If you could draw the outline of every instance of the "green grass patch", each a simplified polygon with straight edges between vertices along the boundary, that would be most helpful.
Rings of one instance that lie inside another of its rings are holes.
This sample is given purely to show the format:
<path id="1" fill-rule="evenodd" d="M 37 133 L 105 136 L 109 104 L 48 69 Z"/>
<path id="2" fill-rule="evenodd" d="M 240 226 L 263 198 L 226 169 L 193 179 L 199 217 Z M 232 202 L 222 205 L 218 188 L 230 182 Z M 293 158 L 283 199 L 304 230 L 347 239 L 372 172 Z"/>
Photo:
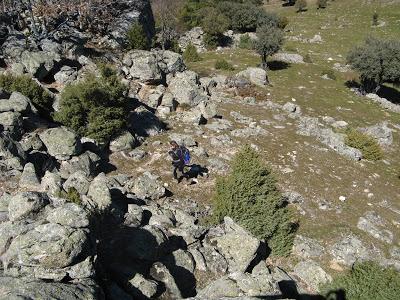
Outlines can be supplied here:
<path id="1" fill-rule="evenodd" d="M 344 290 L 347 300 L 360 300 L 373 299 L 398 300 L 400 293 L 400 273 L 392 268 L 385 269 L 373 262 L 364 262 L 360 263 L 356 263 L 351 270 L 342 275 L 337 277 L 330 283 L 322 287 L 322 293 L 326 295 L 331 291 Z"/>
<path id="2" fill-rule="evenodd" d="M 215 63 L 215 69 L 220 70 L 224 70 L 233 71 L 234 69 L 233 65 L 226 60 L 224 59 L 218 59 Z"/>

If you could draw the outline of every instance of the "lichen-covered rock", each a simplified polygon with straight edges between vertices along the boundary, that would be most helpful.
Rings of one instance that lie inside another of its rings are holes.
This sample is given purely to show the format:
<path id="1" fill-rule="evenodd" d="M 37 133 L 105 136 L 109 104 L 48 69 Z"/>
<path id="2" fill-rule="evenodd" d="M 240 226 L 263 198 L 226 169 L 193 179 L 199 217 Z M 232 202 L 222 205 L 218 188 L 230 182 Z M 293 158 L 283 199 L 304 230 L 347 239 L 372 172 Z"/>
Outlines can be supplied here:
<path id="1" fill-rule="evenodd" d="M 78 73 L 75 69 L 69 66 L 63 66 L 54 76 L 54 78 L 58 83 L 66 85 L 71 83 L 76 80 Z"/>
<path id="2" fill-rule="evenodd" d="M 156 295 L 156 294 L 158 290 L 158 286 L 157 282 L 153 280 L 147 279 L 142 275 L 138 273 L 136 273 L 133 278 L 128 281 L 128 288 L 133 296 L 139 299 L 142 295 L 150 299 L 151 298 Z"/>
<path id="3" fill-rule="evenodd" d="M 46 172 L 42 179 L 41 184 L 41 188 L 43 192 L 47 192 L 50 196 L 57 196 L 60 194 L 62 187 L 62 179 L 59 173 L 53 173 L 49 171 L 46 171 Z"/>
<path id="4" fill-rule="evenodd" d="M 300 278 L 309 286 L 315 291 L 318 291 L 320 285 L 330 282 L 333 278 L 328 274 L 315 262 L 311 260 L 302 261 L 297 264 L 294 269 L 294 274 Z"/>
<path id="5" fill-rule="evenodd" d="M 19 183 L 20 188 L 22 188 L 30 190 L 39 190 L 40 188 L 40 182 L 36 173 L 35 166 L 31 163 L 27 163 L 24 167 Z"/>
<path id="6" fill-rule="evenodd" d="M 216 245 L 222 255 L 228 260 L 230 272 L 245 272 L 253 261 L 258 255 L 262 255 L 266 256 L 266 253 L 262 253 L 260 248 L 261 246 L 261 242 L 236 223 L 229 217 L 224 217 L 224 226 L 225 232 L 221 235 L 213 237 L 212 235 L 210 238 L 210 242 Z"/>
<path id="7" fill-rule="evenodd" d="M 124 132 L 110 142 L 110 150 L 113 152 L 125 151 L 130 150 L 135 146 L 136 142 L 136 140 L 134 136 L 129 132 Z"/>
<path id="8" fill-rule="evenodd" d="M 177 102 L 181 105 L 183 104 L 191 106 L 195 106 L 202 101 L 206 101 L 207 97 L 204 93 L 200 85 L 199 78 L 195 72 L 191 71 L 183 71 L 185 72 L 176 73 L 175 76 L 171 77 L 167 80 L 169 90 L 172 94 Z"/>
<path id="9" fill-rule="evenodd" d="M 45 145 L 49 154 L 59 160 L 68 160 L 71 156 L 75 156 L 80 154 L 81 150 L 81 144 L 80 140 L 76 134 L 72 131 L 65 127 L 57 127 L 55 128 L 48 129 L 39 135 L 41 139 Z"/>
<path id="10" fill-rule="evenodd" d="M 89 189 L 87 195 L 93 200 L 98 210 L 103 211 L 110 208 L 112 201 L 111 195 L 110 191 L 108 187 L 108 182 L 107 178 L 104 173 L 100 173 L 97 177 L 94 178 L 89 187 Z"/>
<path id="11" fill-rule="evenodd" d="M 47 216 L 46 218 L 50 223 L 59 224 L 64 226 L 68 226 L 74 228 L 84 228 L 89 226 L 89 221 L 87 213 L 83 208 L 76 204 L 72 203 L 65 203 L 65 204 L 52 210 Z"/>
<path id="12" fill-rule="evenodd" d="M 9 111 L 18 112 L 23 114 L 30 111 L 30 100 L 19 92 L 13 92 L 8 100 L 6 99 L 0 99 L 0 112 L 7 112 Z"/>
<path id="13" fill-rule="evenodd" d="M 293 252 L 296 255 L 305 258 L 319 257 L 320 256 L 324 253 L 324 248 L 319 242 L 315 240 L 301 235 L 297 235 L 294 241 Z"/>
<path id="14" fill-rule="evenodd" d="M 69 176 L 69 177 L 65 182 L 63 185 L 63 189 L 67 192 L 72 188 L 75 188 L 79 194 L 83 195 L 87 194 L 89 190 L 90 182 L 87 178 L 85 173 L 82 171 L 77 171 Z"/>
<path id="15" fill-rule="evenodd" d="M 4 112 L 0 113 L 0 126 L 4 131 L 9 133 L 10 136 L 16 139 L 19 139 L 22 135 L 24 131 L 23 126 L 23 120 L 22 115 L 18 112 L 10 111 L 6 111 L 8 112 Z"/>
<path id="16" fill-rule="evenodd" d="M 158 181 L 158 177 L 154 175 L 149 172 L 144 172 L 139 178 L 133 179 L 128 182 L 126 186 L 129 191 L 132 192 L 139 197 L 145 199 L 150 199 L 155 200 L 160 198 L 165 195 L 166 191 L 163 185 Z"/>
<path id="17" fill-rule="evenodd" d="M 48 53 L 41 51 L 35 51 L 37 52 L 29 51 L 24 51 L 21 56 L 21 63 L 24 65 L 27 72 L 39 80 L 43 80 L 50 72 L 54 66 L 54 57 Z"/>
<path id="18" fill-rule="evenodd" d="M 37 213 L 46 206 L 49 202 L 48 197 L 44 194 L 39 193 L 35 192 L 27 192 L 23 193 L 20 193 L 11 198 L 8 208 L 9 212 L 9 217 L 11 221 L 17 221 L 33 215 Z"/>
<path id="19" fill-rule="evenodd" d="M 80 155 L 72 157 L 69 161 L 62 161 L 60 167 L 60 174 L 62 178 L 67 179 L 70 175 L 79 171 L 83 171 L 86 177 L 91 178 L 97 174 L 97 169 L 101 159 L 98 155 L 89 151 L 87 151 Z"/>
<path id="20" fill-rule="evenodd" d="M 380 216 L 376 212 L 372 211 L 368 211 L 364 216 L 360 217 L 357 224 L 357 228 L 366 232 L 375 238 L 384 242 L 388 244 L 392 244 L 394 237 L 393 233 L 387 229 L 387 222 Z"/>
<path id="21" fill-rule="evenodd" d="M 75 284 L 67 283 L 56 283 L 24 278 L 17 278 L 0 276 L 0 294 L 3 299 L 53 299 L 76 300 L 93 300 L 104 299 L 103 293 L 100 287 L 92 280 L 85 280 Z"/>
<path id="22" fill-rule="evenodd" d="M 363 261 L 367 260 L 371 258 L 371 253 L 367 247 L 363 243 L 359 238 L 353 235 L 348 235 L 333 245 L 332 245 L 330 249 L 330 253 L 333 257 L 335 262 L 346 265 L 346 266 L 350 266 L 356 261 Z"/>
<path id="23" fill-rule="evenodd" d="M 253 84 L 259 86 L 264 86 L 268 84 L 268 78 L 267 73 L 264 69 L 260 68 L 259 68 L 250 67 L 245 70 L 240 72 L 235 76 L 239 78 L 243 77 L 247 79 Z"/>
<path id="24" fill-rule="evenodd" d="M 160 82 L 162 79 L 162 72 L 158 64 L 158 61 L 155 53 L 149 51 L 141 50 L 134 50 L 125 54 L 123 61 L 124 65 L 129 68 L 129 74 L 132 78 L 137 79 L 143 82 L 148 83 Z"/>

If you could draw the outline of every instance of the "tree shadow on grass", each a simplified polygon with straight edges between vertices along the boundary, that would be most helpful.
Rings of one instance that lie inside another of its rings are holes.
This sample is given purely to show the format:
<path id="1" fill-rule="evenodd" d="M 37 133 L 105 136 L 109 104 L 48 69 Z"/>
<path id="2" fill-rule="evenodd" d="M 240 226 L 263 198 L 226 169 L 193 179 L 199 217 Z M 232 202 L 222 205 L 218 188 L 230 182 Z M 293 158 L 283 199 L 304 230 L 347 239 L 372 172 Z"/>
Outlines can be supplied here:
<path id="1" fill-rule="evenodd" d="M 385 86 L 387 85 L 382 85 L 377 94 L 381 97 L 386 99 L 391 102 L 395 104 L 400 104 L 400 91 L 397 89 L 393 87 Z"/>
<path id="2" fill-rule="evenodd" d="M 287 69 L 291 66 L 291 64 L 286 62 L 275 60 L 271 61 L 270 61 L 267 63 L 268 67 L 271 71 L 275 71 Z"/>

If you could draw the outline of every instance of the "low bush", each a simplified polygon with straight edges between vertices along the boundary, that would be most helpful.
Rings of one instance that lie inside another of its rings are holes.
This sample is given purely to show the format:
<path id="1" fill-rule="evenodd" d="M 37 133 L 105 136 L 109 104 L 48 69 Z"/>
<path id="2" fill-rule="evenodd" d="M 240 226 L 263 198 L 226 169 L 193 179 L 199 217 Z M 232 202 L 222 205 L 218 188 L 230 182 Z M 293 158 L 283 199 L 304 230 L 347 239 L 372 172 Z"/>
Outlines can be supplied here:
<path id="1" fill-rule="evenodd" d="M 193 62 L 200 61 L 201 59 L 196 47 L 192 44 L 190 43 L 186 48 L 184 52 L 183 53 L 183 58 L 185 62 Z"/>
<path id="2" fill-rule="evenodd" d="M 297 223 L 293 221 L 293 213 L 286 205 L 281 194 L 276 187 L 276 181 L 271 172 L 261 161 L 257 153 L 250 146 L 245 146 L 235 157 L 232 164 L 232 170 L 229 176 L 217 180 L 216 187 L 216 192 L 213 198 L 213 217 L 216 222 L 221 222 L 225 216 L 229 216 L 238 223 L 258 238 L 266 240 L 274 255 L 281 256 L 285 256 L 290 253 L 293 243 Z"/>
<path id="3" fill-rule="evenodd" d="M 220 70 L 226 70 L 230 71 L 234 70 L 234 69 L 233 65 L 224 59 L 218 59 L 215 63 L 215 69 Z"/>
<path id="4" fill-rule="evenodd" d="M 400 293 L 400 273 L 395 270 L 396 269 L 390 268 L 386 269 L 373 262 L 363 262 L 354 264 L 351 270 L 340 276 L 334 278 L 332 282 L 321 287 L 322 293 L 327 295 L 330 291 L 339 290 L 344 290 L 347 300 L 383 299 L 388 300 L 398 300 Z"/>
<path id="5" fill-rule="evenodd" d="M 74 187 L 70 187 L 67 192 L 63 191 L 60 192 L 59 197 L 67 200 L 78 205 L 82 205 L 82 202 L 81 197 L 79 193 Z"/>
<path id="6" fill-rule="evenodd" d="M 362 153 L 364 159 L 372 161 L 376 161 L 383 158 L 383 152 L 380 146 L 375 139 L 357 130 L 353 129 L 347 129 L 346 134 L 345 143 L 349 146 L 360 150 Z"/>
<path id="7" fill-rule="evenodd" d="M 250 34 L 245 34 L 240 37 L 240 38 L 238 46 L 241 49 L 248 49 L 250 50 L 254 48 L 254 45 L 252 40 L 249 35 Z"/>
<path id="8" fill-rule="evenodd" d="M 27 97 L 31 100 L 34 105 L 42 115 L 49 116 L 52 110 L 52 105 L 54 100 L 50 93 L 48 92 L 29 76 L 27 75 L 23 75 L 17 76 L 9 74 L 2 74 L 0 77 L 0 88 L 4 89 L 6 92 L 11 93 L 15 91 L 19 92 Z"/>
<path id="9" fill-rule="evenodd" d="M 81 135 L 95 139 L 99 142 L 104 143 L 108 142 L 111 138 L 119 133 L 126 125 L 128 101 L 124 94 L 126 90 L 126 86 L 121 83 L 114 70 L 104 65 L 101 69 L 101 74 L 100 78 L 90 75 L 84 80 L 75 84 L 66 87 L 61 94 L 60 109 L 54 115 L 54 119 L 66 126 L 71 128 Z"/>
<path id="10" fill-rule="evenodd" d="M 377 26 L 379 25 L 378 18 L 379 20 L 379 16 L 377 12 L 374 12 L 372 19 L 372 24 L 373 26 Z"/>
<path id="11" fill-rule="evenodd" d="M 322 8 L 323 9 L 327 7 L 327 2 L 329 1 L 325 0 L 317 0 L 317 8 L 320 9 Z"/>
<path id="12" fill-rule="evenodd" d="M 142 25 L 139 23 L 134 23 L 128 31 L 127 34 L 127 45 L 128 49 L 133 50 L 133 49 L 142 50 L 148 50 L 150 47 L 150 41 L 145 32 Z"/>
<path id="13" fill-rule="evenodd" d="M 304 58 L 304 62 L 309 63 L 313 63 L 311 56 L 309 53 L 307 53 Z"/>

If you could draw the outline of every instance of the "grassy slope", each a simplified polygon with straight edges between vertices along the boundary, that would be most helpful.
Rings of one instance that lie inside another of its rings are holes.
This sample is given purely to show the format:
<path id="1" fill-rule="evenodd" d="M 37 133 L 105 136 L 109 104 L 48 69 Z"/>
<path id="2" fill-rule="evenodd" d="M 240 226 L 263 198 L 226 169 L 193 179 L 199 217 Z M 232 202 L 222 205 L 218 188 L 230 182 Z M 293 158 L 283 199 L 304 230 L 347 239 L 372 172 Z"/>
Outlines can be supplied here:
<path id="1" fill-rule="evenodd" d="M 400 114 L 390 113 L 364 98 L 356 96 L 344 85 L 347 80 L 355 78 L 356 74 L 335 72 L 338 80 L 326 80 L 321 78 L 322 71 L 333 67 L 334 62 L 344 64 L 347 52 L 370 35 L 387 38 L 398 38 L 400 34 L 400 4 L 382 5 L 377 1 L 357 1 L 335 0 L 326 10 L 319 10 L 311 6 L 306 13 L 296 14 L 294 8 L 283 8 L 273 1 L 266 9 L 287 16 L 290 22 L 288 36 L 300 36 L 304 38 L 311 38 L 316 34 L 320 34 L 324 42 L 320 44 L 312 44 L 289 40 L 285 45 L 285 51 L 298 53 L 304 56 L 309 53 L 313 60 L 312 64 L 292 65 L 285 69 L 270 71 L 269 75 L 272 85 L 264 93 L 272 100 L 279 103 L 284 103 L 294 98 L 306 114 L 314 116 L 331 116 L 338 120 L 344 120 L 353 126 L 367 126 L 386 120 L 394 124 L 400 124 Z M 265 159 L 275 166 L 290 165 L 289 151 L 297 151 L 295 172 L 288 174 L 278 174 L 282 183 L 302 193 L 310 199 L 310 207 L 311 213 L 302 218 L 301 232 L 319 238 L 328 244 L 344 231 L 352 230 L 385 250 L 386 246 L 354 228 L 358 219 L 366 210 L 375 210 L 389 221 L 388 228 L 395 233 L 398 229 L 399 216 L 390 211 L 379 206 L 379 201 L 388 200 L 395 208 L 400 198 L 399 180 L 396 175 L 400 167 L 399 158 L 399 132 L 394 133 L 395 143 L 390 151 L 385 152 L 385 162 L 351 162 L 331 151 L 321 152 L 314 146 L 315 140 L 297 136 L 293 125 L 289 121 L 286 129 L 274 132 L 274 138 L 257 141 L 265 153 Z M 203 61 L 190 64 L 190 68 L 204 75 L 217 73 L 213 68 L 216 58 L 225 58 L 236 66 L 236 72 L 250 66 L 256 66 L 260 61 L 253 51 L 239 50 L 225 50 L 217 53 L 213 52 L 202 54 Z M 340 211 L 321 212 L 317 208 L 317 202 L 324 198 Z M 379 19 L 386 22 L 386 26 L 377 28 L 371 27 L 372 15 L 375 10 L 379 13 Z M 255 112 L 250 109 L 247 114 L 260 119 L 269 119 L 265 112 Z M 349 200 L 343 204 L 337 200 L 340 195 L 346 195 Z M 237 106 L 223 108 L 228 118 L 229 110 L 239 110 Z M 366 189 L 375 194 L 370 200 L 364 191 Z M 243 107 L 240 111 L 245 114 Z M 397 235 L 395 242 L 399 242 Z"/>

